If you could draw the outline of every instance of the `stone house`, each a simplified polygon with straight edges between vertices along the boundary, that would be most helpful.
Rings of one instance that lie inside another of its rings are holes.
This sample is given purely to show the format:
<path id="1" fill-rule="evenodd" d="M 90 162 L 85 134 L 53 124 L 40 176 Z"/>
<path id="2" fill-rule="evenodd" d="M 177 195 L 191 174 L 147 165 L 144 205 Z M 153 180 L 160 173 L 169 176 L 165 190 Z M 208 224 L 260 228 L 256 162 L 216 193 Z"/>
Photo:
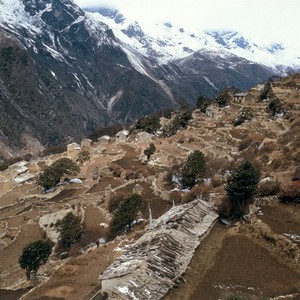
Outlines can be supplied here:
<path id="1" fill-rule="evenodd" d="M 81 148 L 84 149 L 89 149 L 91 147 L 92 141 L 93 140 L 87 139 L 83 139 L 81 142 Z"/>
<path id="2" fill-rule="evenodd" d="M 245 103 L 246 93 L 237 93 L 233 95 L 233 102 L 236 103 L 241 104 Z"/>
<path id="3" fill-rule="evenodd" d="M 237 93 L 233 95 L 233 103 L 240 104 L 249 104 L 254 103 L 258 100 L 257 99 L 253 94 L 252 92 L 250 93 Z"/>
<path id="4" fill-rule="evenodd" d="M 127 130 L 123 130 L 119 132 L 116 135 L 116 141 L 118 142 L 122 142 L 127 140 L 125 139 L 127 139 L 129 135 L 129 131 Z"/>
<path id="5" fill-rule="evenodd" d="M 80 145 L 74 142 L 72 143 L 67 145 L 67 156 L 73 159 L 78 157 L 79 153 L 81 152 L 81 148 Z"/>
<path id="6" fill-rule="evenodd" d="M 206 110 L 205 114 L 209 117 L 217 120 L 221 120 L 222 116 L 223 112 L 222 114 L 222 109 L 216 105 L 211 105 L 207 107 Z"/>

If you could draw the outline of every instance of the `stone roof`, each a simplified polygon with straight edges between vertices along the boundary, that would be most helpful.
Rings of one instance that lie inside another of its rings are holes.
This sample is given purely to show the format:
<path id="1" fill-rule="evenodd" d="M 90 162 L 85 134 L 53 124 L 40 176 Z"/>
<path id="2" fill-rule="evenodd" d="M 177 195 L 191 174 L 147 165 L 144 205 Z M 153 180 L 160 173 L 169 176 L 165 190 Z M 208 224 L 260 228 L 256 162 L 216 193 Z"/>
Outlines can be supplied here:
<path id="1" fill-rule="evenodd" d="M 189 203 L 171 208 L 168 212 L 155 221 L 142 237 L 133 244 L 126 248 L 126 252 L 117 259 L 105 271 L 99 278 L 102 280 L 102 290 L 107 292 L 111 299 L 161 299 L 174 285 L 176 280 L 183 275 L 189 263 L 193 256 L 195 250 L 211 228 L 218 216 L 209 203 L 197 199 Z"/>

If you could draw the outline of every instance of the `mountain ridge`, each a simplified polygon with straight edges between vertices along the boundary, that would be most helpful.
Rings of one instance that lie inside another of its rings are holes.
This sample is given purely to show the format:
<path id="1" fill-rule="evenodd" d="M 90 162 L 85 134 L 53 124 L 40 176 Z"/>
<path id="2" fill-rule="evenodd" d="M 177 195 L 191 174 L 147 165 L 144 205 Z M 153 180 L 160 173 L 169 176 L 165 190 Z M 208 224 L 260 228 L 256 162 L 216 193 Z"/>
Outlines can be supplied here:
<path id="1" fill-rule="evenodd" d="M 119 38 L 119 33 L 99 19 L 99 15 L 86 12 L 69 0 L 18 1 L 2 0 L 0 4 L 3 17 L 0 22 L 0 137 L 6 150 L 0 153 L 24 153 L 28 148 L 23 136 L 29 136 L 37 140 L 44 147 L 77 141 L 100 128 L 118 123 L 130 123 L 143 116 L 168 108 L 174 109 L 183 99 L 189 106 L 194 106 L 197 96 L 202 95 L 212 98 L 223 88 L 234 86 L 243 91 L 276 74 L 274 70 L 219 49 L 198 49 L 192 52 L 185 44 L 180 46 L 186 55 L 167 61 L 160 60 L 163 56 L 159 47 L 171 42 L 167 40 L 150 40 L 142 28 L 136 23 L 125 32 L 128 39 L 138 37 L 145 47 L 144 52 Z M 121 24 L 126 21 L 124 16 L 115 14 L 113 23 Z M 214 38 L 208 36 L 202 39 L 202 45 Z M 174 27 L 166 22 L 164 26 L 172 31 Z M 176 29 L 180 36 L 185 30 Z"/>
<path id="2" fill-rule="evenodd" d="M 157 22 L 153 24 L 138 22 L 134 20 L 127 19 L 118 9 L 106 7 L 88 7 L 83 9 L 94 14 L 101 20 L 108 25 L 116 34 L 118 38 L 130 44 L 141 52 L 146 55 L 149 47 L 154 51 L 147 54 L 155 54 L 157 47 L 164 48 L 156 54 L 159 61 L 164 62 L 174 59 L 182 58 L 202 48 L 215 50 L 217 51 L 226 50 L 231 53 L 237 55 L 254 62 L 262 64 L 283 75 L 292 70 L 300 71 L 300 63 L 299 50 L 293 49 L 281 43 L 275 42 L 263 45 L 256 42 L 246 37 L 241 33 L 237 31 L 221 30 L 203 30 L 195 28 L 187 30 L 182 27 L 173 25 L 169 22 Z M 132 37 L 136 37 L 136 41 L 132 41 Z M 147 50 L 142 48 L 147 45 Z"/>

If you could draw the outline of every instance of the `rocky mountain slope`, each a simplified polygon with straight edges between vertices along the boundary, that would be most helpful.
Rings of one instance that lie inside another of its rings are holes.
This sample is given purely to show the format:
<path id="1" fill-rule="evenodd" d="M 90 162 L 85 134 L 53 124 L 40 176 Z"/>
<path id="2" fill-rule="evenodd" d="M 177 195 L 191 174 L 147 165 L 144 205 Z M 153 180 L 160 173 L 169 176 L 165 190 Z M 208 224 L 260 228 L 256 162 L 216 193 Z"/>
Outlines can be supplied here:
<path id="1" fill-rule="evenodd" d="M 183 58 L 181 55 L 171 57 L 161 53 L 163 48 L 156 49 L 160 45 L 165 45 L 166 41 L 153 41 L 141 31 L 138 25 L 126 29 L 126 37 L 139 38 L 139 48 L 120 39 L 119 32 L 105 24 L 99 18 L 99 14 L 86 13 L 71 1 L 65 0 L 21 1 L 1 0 L 0 39 L 0 126 L 1 154 L 8 157 L 24 154 L 36 144 L 36 149 L 80 139 L 99 128 L 116 123 L 130 122 L 141 116 L 166 108 L 173 108 L 183 99 L 193 106 L 199 94 L 213 97 L 222 88 L 233 86 L 245 90 L 274 74 L 275 70 L 240 57 L 233 53 L 219 50 L 220 48 L 204 50 L 198 49 L 205 46 L 206 40 L 195 38 L 193 53 L 184 47 L 183 52 L 190 55 Z M 177 36 L 171 27 L 169 36 Z M 212 41 L 214 37 L 207 35 L 206 39 Z M 164 62 L 160 61 L 157 57 L 165 57 Z"/>
<path id="2" fill-rule="evenodd" d="M 100 20 L 108 25 L 119 39 L 130 45 L 140 52 L 147 56 L 153 57 L 161 63 L 166 63 L 175 59 L 180 59 L 200 50 L 207 52 L 217 52 L 220 56 L 224 53 L 236 55 L 245 59 L 265 66 L 273 69 L 276 72 L 298 71 L 300 67 L 299 49 L 284 45 L 280 43 L 274 43 L 263 45 L 256 42 L 242 35 L 242 33 L 234 31 L 207 31 L 196 28 L 191 29 L 186 29 L 182 27 L 176 26 L 169 22 L 161 23 L 157 22 L 153 24 L 140 21 L 140 22 L 128 19 L 122 12 L 112 8 L 104 7 L 88 7 L 85 10 L 93 13 L 92 17 Z"/>
<path id="3" fill-rule="evenodd" d="M 269 109 L 270 101 L 256 102 L 261 86 L 248 91 L 249 98 L 243 104 L 232 101 L 228 107 L 221 109 L 214 105 L 205 113 L 198 110 L 194 111 L 186 129 L 181 129 L 169 137 L 154 136 L 140 131 L 134 131 L 128 135 L 121 131 L 116 136 L 100 138 L 96 143 L 86 139 L 79 144 L 69 144 L 66 152 L 43 157 L 34 157 L 29 161 L 19 162 L 0 172 L 0 295 L 5 299 L 19 299 L 21 294 L 26 299 L 37 299 L 45 297 L 68 299 L 98 299 L 103 291 L 98 279 L 99 275 L 107 292 L 129 299 L 132 293 L 147 293 L 147 282 L 151 290 L 160 292 L 160 298 L 171 289 L 164 299 L 196 299 L 201 295 L 206 299 L 226 299 L 231 294 L 243 294 L 248 300 L 255 300 L 290 295 L 283 299 L 297 299 L 299 295 L 299 270 L 300 216 L 299 203 L 300 113 L 299 98 L 300 78 L 298 74 L 272 83 L 273 95 L 281 101 L 281 111 L 275 114 Z M 53 252 L 48 262 L 40 268 L 36 282 L 27 282 L 24 271 L 19 267 L 18 258 L 25 245 L 46 236 L 56 242 L 57 236 L 54 224 L 70 211 L 80 215 L 85 225 L 85 233 L 81 241 L 68 252 L 69 258 L 61 259 L 60 252 Z M 228 174 L 245 158 L 250 160 L 261 169 L 262 174 L 254 203 L 250 208 L 250 213 L 240 222 L 226 226 L 218 223 L 207 230 L 214 222 L 217 210 L 221 207 L 226 197 L 225 187 Z M 111 221 L 118 203 L 132 193 L 139 193 L 146 201 L 146 208 L 141 211 L 133 231 L 110 240 Z M 190 191 L 182 190 L 169 176 L 181 170 L 180 166 L 194 150 L 202 150 L 206 163 L 205 181 Z M 54 191 L 46 193 L 35 183 L 40 173 L 55 161 L 67 157 L 78 163 L 81 171 L 70 181 L 62 181 Z M 238 125 L 234 121 L 244 110 L 251 111 L 249 119 Z M 155 144 L 156 150 L 149 160 L 144 156 L 144 149 L 151 143 Z M 174 114 L 171 119 L 160 118 L 162 126 L 168 126 L 175 118 Z M 89 159 L 80 162 L 79 157 L 83 150 L 89 152 Z M 163 277 L 160 282 L 156 276 L 147 278 L 153 272 Z M 103 243 L 98 248 L 95 241 L 101 237 Z M 154 263 L 157 255 L 160 263 Z M 207 217 L 212 222 L 204 222 Z"/>

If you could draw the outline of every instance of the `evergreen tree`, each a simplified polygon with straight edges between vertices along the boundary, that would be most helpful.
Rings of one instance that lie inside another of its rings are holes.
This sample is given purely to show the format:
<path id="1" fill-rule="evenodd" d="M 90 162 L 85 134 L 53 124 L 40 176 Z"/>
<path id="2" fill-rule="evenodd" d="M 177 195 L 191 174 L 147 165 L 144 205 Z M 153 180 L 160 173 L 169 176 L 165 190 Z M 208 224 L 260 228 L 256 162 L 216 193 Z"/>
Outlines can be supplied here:
<path id="1" fill-rule="evenodd" d="M 258 100 L 261 101 L 268 99 L 272 97 L 273 97 L 274 94 L 272 88 L 271 83 L 269 80 L 264 86 L 260 93 Z"/>
<path id="2" fill-rule="evenodd" d="M 210 99 L 205 97 L 201 95 L 197 98 L 196 105 L 196 107 L 201 110 L 201 112 L 205 113 L 206 109 L 209 105 L 211 101 Z"/>
<path id="3" fill-rule="evenodd" d="M 232 97 L 231 95 L 232 93 L 231 89 L 227 89 L 229 88 L 225 89 L 224 89 L 219 92 L 215 100 L 215 101 L 219 107 L 224 107 L 228 105 L 229 105 L 230 102 Z"/>
<path id="4" fill-rule="evenodd" d="M 83 231 L 83 226 L 80 217 L 75 215 L 71 212 L 69 212 L 63 219 L 58 221 L 55 226 L 56 226 L 59 232 L 59 238 L 58 242 L 60 246 L 66 249 L 70 248 L 72 245 L 79 241 L 82 235 Z"/>
<path id="5" fill-rule="evenodd" d="M 230 176 L 227 181 L 227 185 L 225 189 L 227 192 L 228 197 L 231 203 L 231 216 L 238 219 L 242 217 L 248 204 L 254 194 L 260 179 L 260 170 L 254 167 L 251 162 L 246 160 L 242 162 Z"/>
<path id="6" fill-rule="evenodd" d="M 79 167 L 71 160 L 67 158 L 61 158 L 52 164 L 52 165 L 45 169 L 45 170 L 39 177 L 37 183 L 43 187 L 44 189 L 48 189 L 56 185 L 60 180 L 63 175 L 71 175 L 75 174 L 79 171 Z"/>
<path id="7" fill-rule="evenodd" d="M 137 194 L 132 194 L 132 195 L 122 201 L 119 205 L 114 215 L 112 224 L 115 231 L 119 231 L 125 228 L 126 224 L 127 225 L 129 230 L 133 229 L 132 228 L 132 224 L 135 219 L 137 216 L 138 212 L 142 210 L 143 209 L 145 205 L 145 201 L 142 196 L 141 196 Z"/>
<path id="8" fill-rule="evenodd" d="M 34 277 L 35 277 L 38 270 L 40 266 L 46 263 L 52 251 L 52 246 L 51 242 L 47 241 L 39 240 L 38 241 L 31 243 L 30 243 L 24 247 L 21 255 L 19 258 L 19 262 L 21 269 L 25 269 L 27 280 L 29 280 L 31 272 L 33 273 Z"/>
<path id="9" fill-rule="evenodd" d="M 188 187 L 190 188 L 194 186 L 203 176 L 206 170 L 206 166 L 205 159 L 203 153 L 198 150 L 196 150 L 190 154 L 187 159 L 183 166 L 182 171 L 182 185 L 184 188 Z"/>
<path id="10" fill-rule="evenodd" d="M 158 114 L 152 114 L 154 115 L 146 116 L 141 118 L 134 124 L 133 129 L 136 129 L 148 132 L 148 133 L 153 134 L 161 127 L 160 123 L 160 119 Z"/>

